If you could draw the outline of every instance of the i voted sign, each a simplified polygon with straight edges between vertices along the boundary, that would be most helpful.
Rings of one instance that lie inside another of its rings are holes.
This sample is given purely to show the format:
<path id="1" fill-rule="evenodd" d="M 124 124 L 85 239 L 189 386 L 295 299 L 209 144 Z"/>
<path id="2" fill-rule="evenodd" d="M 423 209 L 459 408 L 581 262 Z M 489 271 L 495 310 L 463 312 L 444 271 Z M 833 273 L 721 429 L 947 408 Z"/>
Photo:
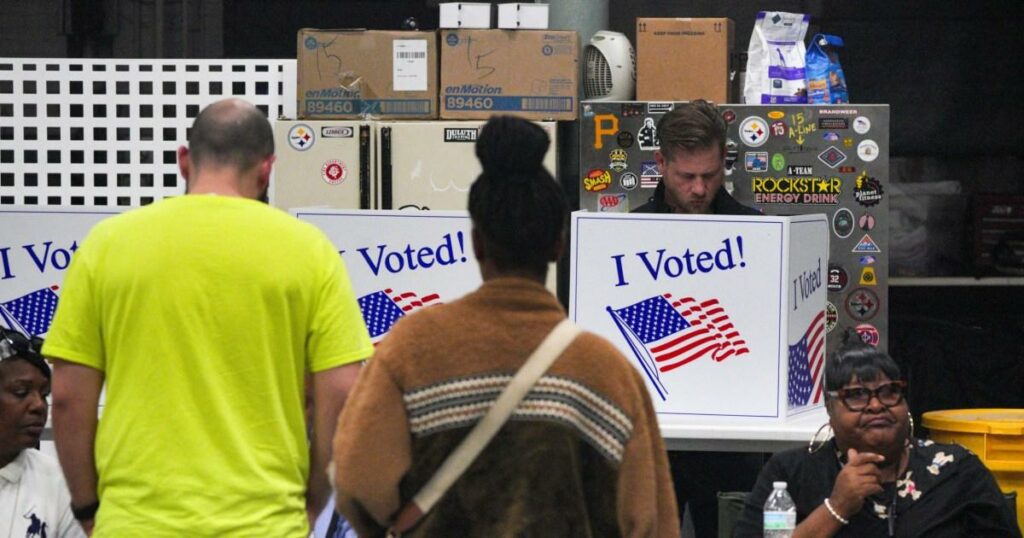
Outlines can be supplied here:
<path id="1" fill-rule="evenodd" d="M 821 405 L 824 346 L 824 320 L 829 224 L 825 216 L 767 217 L 696 215 L 615 215 L 581 212 L 573 213 L 570 258 L 570 315 L 578 324 L 611 340 L 647 381 L 662 427 L 685 423 L 727 421 L 778 421 Z"/>
<path id="2" fill-rule="evenodd" d="M 119 213 L 119 210 L 91 209 L 10 207 L 0 209 L 0 325 L 30 335 L 43 336 L 47 333 L 58 302 L 65 273 L 82 241 L 97 222 Z"/>
<path id="3" fill-rule="evenodd" d="M 376 342 L 383 338 L 398 319 L 426 307 L 452 301 L 479 287 L 482 281 L 470 242 L 471 221 L 466 211 L 341 210 L 296 209 L 291 211 L 296 217 L 320 228 L 334 244 L 344 262 L 372 340 Z"/>

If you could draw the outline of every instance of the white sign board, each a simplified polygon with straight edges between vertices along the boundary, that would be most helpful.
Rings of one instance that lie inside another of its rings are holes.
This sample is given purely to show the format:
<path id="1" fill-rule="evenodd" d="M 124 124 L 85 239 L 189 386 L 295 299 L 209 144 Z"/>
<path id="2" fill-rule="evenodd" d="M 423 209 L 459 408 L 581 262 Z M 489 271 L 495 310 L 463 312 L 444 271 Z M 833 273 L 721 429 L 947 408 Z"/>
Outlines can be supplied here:
<path id="1" fill-rule="evenodd" d="M 314 208 L 291 210 L 297 217 L 320 228 L 334 244 L 343 258 L 372 339 L 375 343 L 382 338 L 397 319 L 421 307 L 452 301 L 478 288 L 482 281 L 479 268 L 472 251 L 470 232 L 473 228 L 467 211 L 334 210 Z"/>
<path id="2" fill-rule="evenodd" d="M 673 424 L 767 421 L 781 421 L 821 406 L 825 332 L 824 327 L 825 290 L 822 273 L 827 266 L 828 224 L 823 215 L 784 217 L 701 215 L 648 215 L 575 212 L 572 219 L 569 315 L 582 327 L 602 335 L 615 343 L 646 379 L 666 438 Z"/>
<path id="3" fill-rule="evenodd" d="M 56 306 L 64 276 L 74 253 L 93 225 L 103 219 L 121 212 L 115 209 L 90 208 L 86 209 L 60 208 L 6 207 L 0 210 L 0 325 L 33 335 L 44 336 L 48 331 Z"/>

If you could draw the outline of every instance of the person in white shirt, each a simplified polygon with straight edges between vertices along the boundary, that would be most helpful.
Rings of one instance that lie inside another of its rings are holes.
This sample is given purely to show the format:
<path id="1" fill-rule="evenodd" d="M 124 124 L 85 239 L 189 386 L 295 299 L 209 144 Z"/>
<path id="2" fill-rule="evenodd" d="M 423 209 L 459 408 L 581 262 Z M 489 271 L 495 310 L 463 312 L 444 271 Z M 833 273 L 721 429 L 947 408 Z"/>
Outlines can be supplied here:
<path id="1" fill-rule="evenodd" d="M 20 333 L 0 327 L 0 536 L 21 538 L 84 537 L 85 533 L 74 517 L 71 508 L 70 495 L 58 462 L 53 458 L 35 449 L 46 424 L 51 371 L 39 352 L 41 341 L 36 338 L 29 339 Z"/>

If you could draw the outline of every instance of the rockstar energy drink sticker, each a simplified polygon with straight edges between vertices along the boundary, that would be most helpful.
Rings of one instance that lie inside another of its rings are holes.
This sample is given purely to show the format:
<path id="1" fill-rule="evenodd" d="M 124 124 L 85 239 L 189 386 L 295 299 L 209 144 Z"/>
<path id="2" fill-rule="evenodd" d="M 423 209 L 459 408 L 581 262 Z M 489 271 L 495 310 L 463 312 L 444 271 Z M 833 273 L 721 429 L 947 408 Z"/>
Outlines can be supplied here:
<path id="1" fill-rule="evenodd" d="M 798 177 L 790 176 L 774 177 L 752 176 L 751 190 L 754 195 L 756 204 L 791 204 L 834 205 L 838 204 L 841 191 L 842 181 L 837 177 Z"/>
<path id="2" fill-rule="evenodd" d="M 599 192 L 607 189 L 611 185 L 612 179 L 611 175 L 607 170 L 599 169 L 592 169 L 583 180 L 583 186 L 586 191 L 591 192 Z"/>

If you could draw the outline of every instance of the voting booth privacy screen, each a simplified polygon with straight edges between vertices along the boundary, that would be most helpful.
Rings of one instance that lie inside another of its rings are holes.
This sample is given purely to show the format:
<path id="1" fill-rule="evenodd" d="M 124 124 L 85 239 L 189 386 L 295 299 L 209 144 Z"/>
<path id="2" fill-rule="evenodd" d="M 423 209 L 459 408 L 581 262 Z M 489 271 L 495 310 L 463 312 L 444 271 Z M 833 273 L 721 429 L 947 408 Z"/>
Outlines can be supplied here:
<path id="1" fill-rule="evenodd" d="M 120 212 L 116 209 L 93 208 L 89 209 L 9 207 L 0 209 L 0 324 L 28 335 L 46 337 L 57 304 L 64 276 L 73 255 L 92 227 L 101 220 Z"/>
<path id="2" fill-rule="evenodd" d="M 471 243 L 471 223 L 468 213 L 463 211 L 379 211 L 313 209 L 292 210 L 299 219 L 310 223 L 322 230 L 337 248 L 345 263 L 352 286 L 373 342 L 378 343 L 399 319 L 422 308 L 455 300 L 479 287 L 482 281 Z"/>
<path id="3" fill-rule="evenodd" d="M 569 305 L 570 315 L 581 327 L 606 337 L 617 346 L 645 379 L 661 424 L 740 422 L 779 422 L 822 406 L 825 348 L 825 281 L 828 258 L 828 222 L 824 215 L 778 217 L 694 215 L 610 214 L 581 211 L 573 214 Z"/>

